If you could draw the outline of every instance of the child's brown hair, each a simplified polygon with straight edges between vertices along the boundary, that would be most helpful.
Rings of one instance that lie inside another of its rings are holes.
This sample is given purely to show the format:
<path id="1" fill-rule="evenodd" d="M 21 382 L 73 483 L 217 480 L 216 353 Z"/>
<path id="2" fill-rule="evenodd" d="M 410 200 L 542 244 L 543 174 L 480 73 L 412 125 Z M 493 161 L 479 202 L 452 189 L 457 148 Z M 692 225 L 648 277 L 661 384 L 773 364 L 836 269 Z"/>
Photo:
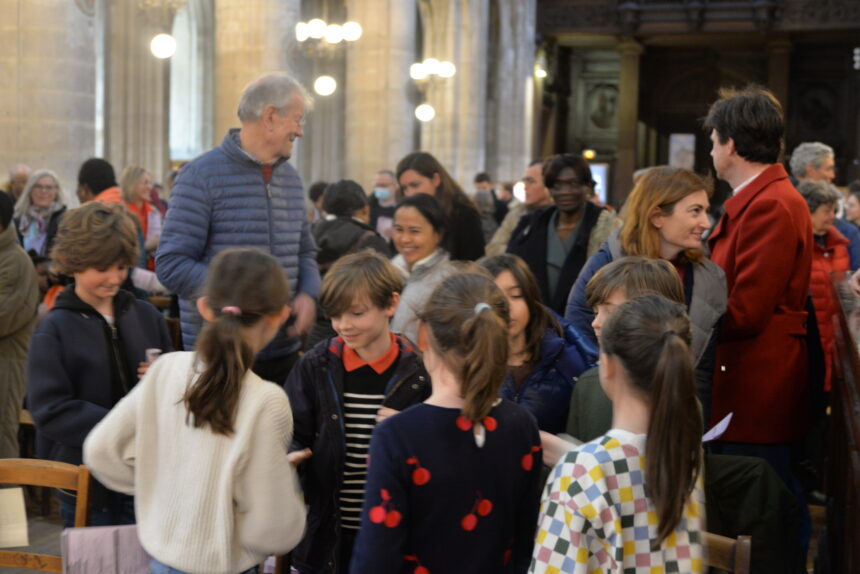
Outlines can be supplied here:
<path id="1" fill-rule="evenodd" d="M 337 317 L 349 309 L 357 297 L 366 297 L 371 304 L 380 309 L 388 308 L 392 303 L 393 294 L 403 292 L 404 281 L 400 273 L 392 263 L 375 251 L 368 249 L 346 255 L 337 260 L 328 271 L 323 280 L 319 300 L 320 306 L 328 317 Z"/>
<path id="2" fill-rule="evenodd" d="M 91 202 L 81 207 L 67 212 L 61 221 L 51 255 L 56 271 L 67 276 L 93 268 L 103 270 L 117 264 L 132 267 L 137 263 L 139 255 L 138 237 L 136 227 L 128 211 L 122 205 Z"/>

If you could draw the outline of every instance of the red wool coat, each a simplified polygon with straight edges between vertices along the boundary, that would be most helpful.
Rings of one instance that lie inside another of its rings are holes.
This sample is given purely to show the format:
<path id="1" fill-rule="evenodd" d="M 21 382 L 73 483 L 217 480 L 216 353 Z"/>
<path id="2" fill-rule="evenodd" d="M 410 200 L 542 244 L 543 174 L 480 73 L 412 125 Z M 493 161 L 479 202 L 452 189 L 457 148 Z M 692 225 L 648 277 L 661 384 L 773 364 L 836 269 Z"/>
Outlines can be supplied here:
<path id="1" fill-rule="evenodd" d="M 711 260 L 725 270 L 728 290 L 728 305 L 716 354 L 712 401 L 712 424 L 732 411 L 735 417 L 721 440 L 765 444 L 792 442 L 804 436 L 807 424 L 808 355 L 805 338 L 807 314 L 804 309 L 809 286 L 813 246 L 811 219 L 806 203 L 790 182 L 783 167 L 776 163 L 766 169 L 740 192 L 726 201 L 725 212 L 710 239 Z"/>
<path id="2" fill-rule="evenodd" d="M 830 275 L 833 271 L 843 273 L 851 269 L 849 254 L 847 248 L 849 241 L 832 225 L 827 231 L 824 248 L 815 241 L 813 255 L 810 285 L 810 293 L 812 297 L 819 329 L 825 364 L 824 390 L 829 392 L 831 388 L 832 365 L 834 358 L 834 335 L 833 316 L 839 312 L 839 304 L 832 289 Z"/>

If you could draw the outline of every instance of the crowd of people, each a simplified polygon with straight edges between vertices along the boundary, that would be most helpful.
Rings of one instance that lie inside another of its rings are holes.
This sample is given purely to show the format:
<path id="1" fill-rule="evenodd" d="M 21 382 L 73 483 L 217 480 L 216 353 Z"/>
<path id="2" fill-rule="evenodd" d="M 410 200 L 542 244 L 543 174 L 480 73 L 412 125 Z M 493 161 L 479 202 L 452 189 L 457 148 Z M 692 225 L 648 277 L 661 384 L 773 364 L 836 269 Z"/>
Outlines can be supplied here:
<path id="1" fill-rule="evenodd" d="M 845 195 L 834 187 L 834 150 L 821 143 L 802 144 L 790 156 L 791 177 L 780 162 L 785 125 L 779 101 L 759 86 L 722 92 L 705 119 L 716 176 L 733 189 L 718 213 L 711 204 L 714 181 L 687 169 L 659 165 L 640 171 L 619 213 L 597 201 L 590 165 L 580 154 L 562 153 L 525 165 L 521 192 L 480 172 L 470 196 L 431 153 L 419 151 L 376 173 L 369 193 L 352 179 L 304 186 L 289 159 L 313 99 L 287 74 L 268 74 L 247 85 L 238 106 L 239 123 L 218 146 L 171 174 L 163 197 L 145 167 L 125 166 L 117 183 L 113 166 L 98 157 L 83 162 L 74 209 L 55 172 L 15 165 L 0 206 L 0 378 L 11 391 L 3 397 L 0 457 L 17 457 L 17 416 L 25 403 L 36 425 L 38 457 L 89 466 L 94 476 L 89 525 L 135 524 L 155 573 L 252 573 L 268 555 L 289 553 L 298 574 L 408 572 L 705 572 L 703 532 L 717 529 L 728 536 L 784 528 L 786 547 L 757 541 L 756 560 L 782 564 L 784 572 L 803 571 L 810 532 L 806 505 L 821 485 L 801 471 L 819 456 L 814 438 L 824 423 L 835 355 L 830 275 L 860 268 L 860 188 Z M 786 511 L 771 519 L 732 511 L 720 469 L 751 467 Z M 58 493 L 64 523 L 74 524 L 75 495 Z M 176 305 L 157 310 L 148 300 L 152 294 L 172 295 Z M 729 417 L 728 427 L 714 440 L 703 444 L 704 432 Z"/>

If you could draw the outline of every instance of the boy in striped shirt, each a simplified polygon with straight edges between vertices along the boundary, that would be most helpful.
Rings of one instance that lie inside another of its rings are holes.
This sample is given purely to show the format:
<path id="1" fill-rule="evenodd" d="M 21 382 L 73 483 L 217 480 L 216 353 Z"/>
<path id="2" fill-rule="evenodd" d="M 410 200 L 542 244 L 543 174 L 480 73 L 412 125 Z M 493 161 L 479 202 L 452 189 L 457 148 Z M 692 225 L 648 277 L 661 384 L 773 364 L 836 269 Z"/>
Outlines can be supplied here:
<path id="1" fill-rule="evenodd" d="M 301 574 L 346 573 L 359 526 L 368 464 L 368 448 L 373 428 L 384 418 L 424 400 L 430 393 L 429 377 L 410 340 L 390 332 L 389 323 L 398 306 L 403 280 L 396 268 L 385 258 L 369 250 L 345 256 L 336 262 L 325 275 L 320 296 L 320 303 L 338 336 L 321 342 L 305 354 L 285 382 L 294 415 L 294 443 L 290 450 L 310 448 L 313 455 L 298 468 L 309 508 L 308 529 L 303 540 L 292 553 L 292 564 Z"/>

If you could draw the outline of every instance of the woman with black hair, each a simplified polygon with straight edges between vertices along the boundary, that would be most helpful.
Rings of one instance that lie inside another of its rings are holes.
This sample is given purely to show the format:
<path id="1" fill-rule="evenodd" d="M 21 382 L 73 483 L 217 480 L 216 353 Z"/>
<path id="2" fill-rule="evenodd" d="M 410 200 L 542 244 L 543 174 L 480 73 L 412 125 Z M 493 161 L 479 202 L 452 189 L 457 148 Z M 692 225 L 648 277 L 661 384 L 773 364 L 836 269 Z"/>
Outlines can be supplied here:
<path id="1" fill-rule="evenodd" d="M 397 179 L 406 197 L 422 193 L 432 195 L 439 203 L 449 224 L 443 246 L 448 252 L 452 260 L 476 260 L 483 256 L 485 244 L 479 212 L 472 201 L 437 159 L 427 152 L 414 152 L 402 158 L 397 167 Z"/>

